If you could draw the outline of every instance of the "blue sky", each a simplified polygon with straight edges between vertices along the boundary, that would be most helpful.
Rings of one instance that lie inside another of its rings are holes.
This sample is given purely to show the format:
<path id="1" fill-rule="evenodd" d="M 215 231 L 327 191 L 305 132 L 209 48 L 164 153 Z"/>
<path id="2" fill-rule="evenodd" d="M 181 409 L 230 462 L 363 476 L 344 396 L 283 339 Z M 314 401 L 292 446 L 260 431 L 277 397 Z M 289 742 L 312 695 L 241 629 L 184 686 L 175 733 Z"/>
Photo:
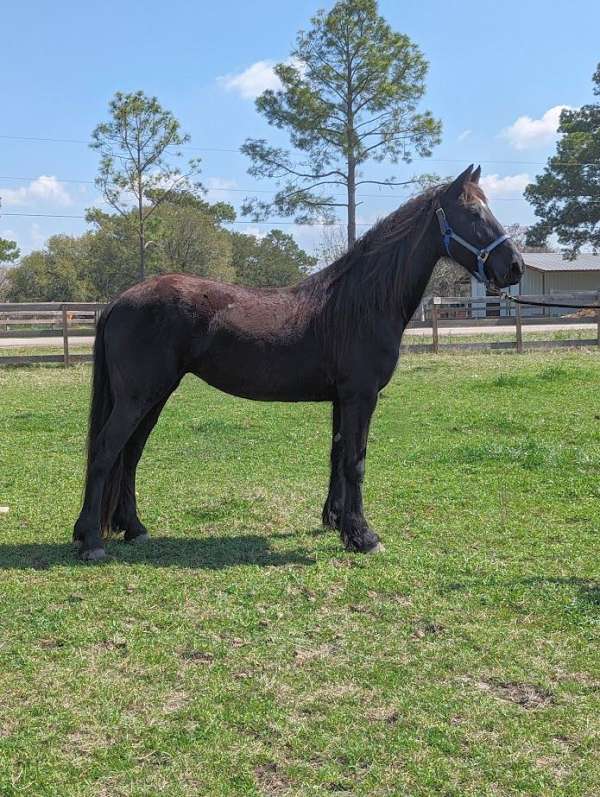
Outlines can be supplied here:
<path id="1" fill-rule="evenodd" d="M 307 26 L 312 13 L 333 3 L 322 0 L 192 2 L 180 0 L 123 3 L 110 0 L 95 4 L 61 0 L 25 2 L 2 4 L 2 48 L 0 136 L 0 236 L 15 238 L 25 251 L 40 246 L 51 233 L 82 233 L 86 224 L 78 219 L 12 216 L 8 213 L 78 216 L 100 199 L 94 184 L 98 156 L 83 144 L 16 140 L 21 137 L 86 141 L 95 125 L 106 116 L 107 103 L 115 91 L 145 90 L 174 112 L 192 138 L 189 156 L 202 156 L 204 184 L 212 188 L 208 198 L 240 203 L 246 189 L 271 187 L 246 175 L 247 161 L 236 149 L 247 136 L 274 136 L 254 108 L 252 94 L 272 84 L 271 64 L 288 56 L 298 29 Z M 576 107 L 591 100 L 591 76 L 600 58 L 600 3 L 594 0 L 572 2 L 463 0 L 380 0 L 380 10 L 396 30 L 407 33 L 421 48 L 430 63 L 427 94 L 422 105 L 444 121 L 443 140 L 431 159 L 389 169 L 400 177 L 427 171 L 449 176 L 473 161 L 482 163 L 490 203 L 503 223 L 530 223 L 534 217 L 521 195 L 524 185 L 540 170 L 553 147 L 558 106 Z M 363 226 L 392 211 L 402 201 L 403 193 L 384 197 L 371 190 L 358 211 Z M 308 249 L 318 245 L 322 230 L 285 226 Z"/>

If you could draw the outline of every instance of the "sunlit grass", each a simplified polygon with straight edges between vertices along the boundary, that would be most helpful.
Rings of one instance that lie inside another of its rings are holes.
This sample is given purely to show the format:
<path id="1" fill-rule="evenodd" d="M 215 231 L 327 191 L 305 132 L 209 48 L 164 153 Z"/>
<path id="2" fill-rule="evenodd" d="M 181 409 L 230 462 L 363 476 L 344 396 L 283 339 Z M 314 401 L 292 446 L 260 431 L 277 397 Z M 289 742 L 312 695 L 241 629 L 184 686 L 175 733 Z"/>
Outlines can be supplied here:
<path id="1" fill-rule="evenodd" d="M 600 793 L 600 686 L 598 557 L 600 524 L 600 358 L 594 349 L 575 353 L 406 356 L 392 384 L 384 390 L 372 427 L 365 494 L 368 515 L 387 547 L 377 558 L 345 554 L 336 536 L 318 526 L 327 483 L 328 406 L 256 404 L 229 398 L 188 377 L 167 406 L 142 462 L 138 481 L 140 511 L 154 538 L 145 549 L 110 542 L 110 562 L 100 566 L 78 564 L 68 541 L 80 498 L 90 368 L 35 367 L 0 370 L 0 504 L 11 510 L 0 519 L 0 795 L 9 795 L 370 795 L 595 795 Z"/>

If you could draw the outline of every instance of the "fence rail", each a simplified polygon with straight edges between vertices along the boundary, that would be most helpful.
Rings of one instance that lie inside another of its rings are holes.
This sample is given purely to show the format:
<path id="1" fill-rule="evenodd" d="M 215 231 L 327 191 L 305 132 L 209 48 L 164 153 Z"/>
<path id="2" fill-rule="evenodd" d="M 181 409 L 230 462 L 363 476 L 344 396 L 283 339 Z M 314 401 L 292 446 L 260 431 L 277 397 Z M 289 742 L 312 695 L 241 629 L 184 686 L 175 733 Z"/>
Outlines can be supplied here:
<path id="1" fill-rule="evenodd" d="M 565 311 L 562 316 L 540 316 L 538 312 L 529 312 L 528 308 L 498 297 L 433 297 L 422 304 L 407 328 L 407 337 L 414 330 L 431 329 L 431 343 L 403 343 L 402 351 L 439 353 L 443 351 L 512 350 L 521 353 L 526 350 L 565 347 L 581 347 L 600 346 L 600 310 L 582 315 L 571 309 Z M 0 303 L 0 366 L 36 363 L 61 363 L 66 367 L 74 363 L 91 361 L 92 353 L 74 354 L 70 351 L 74 338 L 95 336 L 96 323 L 106 304 L 76 302 L 54 303 Z M 594 335 L 588 338 L 529 340 L 523 337 L 523 329 L 540 323 L 544 325 L 585 323 Z M 441 339 L 445 330 L 451 337 L 459 327 L 480 328 L 492 326 L 513 327 L 514 339 L 470 342 L 444 342 Z M 4 340 L 28 339 L 33 343 L 34 338 L 62 338 L 62 354 L 12 355 Z M 523 300 L 573 304 L 600 304 L 600 291 L 521 296 Z"/>
<path id="2" fill-rule="evenodd" d="M 77 337 L 94 337 L 97 320 L 106 305 L 101 303 L 63 302 L 65 303 L 0 303 L 0 350 L 4 340 L 62 338 L 62 354 L 10 355 L 10 349 L 3 348 L 8 354 L 0 354 L 0 365 L 13 365 L 43 363 L 61 363 L 66 367 L 77 362 L 92 361 L 92 354 L 71 354 L 70 349 L 71 341 Z"/>
<path id="3" fill-rule="evenodd" d="M 521 354 L 526 349 L 547 349 L 561 347 L 579 347 L 600 346 L 600 309 L 581 315 L 573 308 L 565 308 L 562 316 L 540 317 L 537 307 L 528 307 L 497 296 L 484 297 L 433 297 L 424 303 L 407 329 L 409 336 L 411 329 L 418 329 L 430 325 L 432 330 L 432 344 L 406 344 L 403 349 L 414 352 L 431 352 L 484 349 L 499 350 L 515 350 Z M 445 329 L 451 332 L 459 327 L 480 328 L 492 326 L 515 328 L 515 340 L 440 344 L 441 330 Z M 538 340 L 523 340 L 523 328 L 529 326 L 575 325 L 586 324 L 595 335 L 589 338 Z M 558 306 L 563 302 L 567 304 L 600 304 L 600 291 L 587 291 L 544 295 L 523 295 L 519 297 L 522 301 L 545 302 Z M 488 315 L 491 309 L 494 315 Z"/>

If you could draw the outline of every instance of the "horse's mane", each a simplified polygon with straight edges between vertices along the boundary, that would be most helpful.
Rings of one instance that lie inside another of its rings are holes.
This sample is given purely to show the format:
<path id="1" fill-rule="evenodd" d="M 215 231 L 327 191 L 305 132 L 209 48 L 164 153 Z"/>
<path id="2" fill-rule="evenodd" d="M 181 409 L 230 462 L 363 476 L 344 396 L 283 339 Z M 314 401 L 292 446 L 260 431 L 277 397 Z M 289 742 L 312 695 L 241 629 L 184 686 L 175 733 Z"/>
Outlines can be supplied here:
<path id="1" fill-rule="evenodd" d="M 326 268 L 312 275 L 298 286 L 317 311 L 314 317 L 318 332 L 335 359 L 353 337 L 363 329 L 368 329 L 381 314 L 392 308 L 400 311 L 408 323 L 407 313 L 414 311 L 406 306 L 407 294 L 411 290 L 408 284 L 410 258 L 426 232 L 433 217 L 440 196 L 447 189 L 448 183 L 428 188 L 380 221 L 360 238 L 351 249 Z M 467 204 L 486 200 L 482 190 L 476 183 L 467 183 L 461 201 Z"/>

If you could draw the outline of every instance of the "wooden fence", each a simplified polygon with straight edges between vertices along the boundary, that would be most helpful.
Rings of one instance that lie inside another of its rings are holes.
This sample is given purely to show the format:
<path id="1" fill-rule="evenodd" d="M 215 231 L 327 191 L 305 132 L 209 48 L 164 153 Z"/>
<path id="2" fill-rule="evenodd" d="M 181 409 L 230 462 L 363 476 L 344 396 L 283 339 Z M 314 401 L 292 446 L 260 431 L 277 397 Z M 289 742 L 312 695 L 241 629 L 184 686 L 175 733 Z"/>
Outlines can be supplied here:
<path id="1" fill-rule="evenodd" d="M 574 310 L 564 309 L 565 315 L 557 317 L 533 315 L 527 308 L 496 297 L 433 297 L 422 304 L 407 329 L 402 351 L 439 353 L 444 351 L 479 350 L 514 350 L 521 354 L 525 349 L 546 349 L 560 347 L 581 347 L 600 346 L 600 309 L 582 316 Z M 100 303 L 18 303 L 0 304 L 0 366 L 39 363 L 61 363 L 66 367 L 73 363 L 91 361 L 91 353 L 72 353 L 70 349 L 78 337 L 94 337 L 96 323 L 105 305 Z M 539 340 L 524 340 L 523 332 L 529 325 L 585 324 L 591 335 L 585 338 Z M 10 348 L 3 347 L 4 340 L 44 338 L 54 338 L 62 349 L 62 354 L 24 354 L 12 355 Z M 449 336 L 456 335 L 459 327 L 483 328 L 492 326 L 505 327 L 512 340 L 494 340 L 471 342 L 443 342 L 444 333 Z M 600 292 L 578 292 L 540 296 L 521 296 L 523 300 L 545 301 L 557 304 L 600 304 Z M 431 330 L 432 343 L 413 343 L 405 342 L 413 330 Z"/>
<path id="2" fill-rule="evenodd" d="M 430 327 L 432 331 L 432 344 L 403 344 L 403 350 L 415 352 L 432 352 L 464 350 L 515 350 L 521 354 L 527 349 L 548 349 L 560 347 L 581 347 L 600 346 L 600 309 L 588 311 L 583 316 L 577 310 L 563 307 L 563 316 L 539 316 L 539 307 L 527 307 L 496 296 L 483 297 L 434 297 L 424 302 L 407 328 L 406 335 L 410 335 L 411 330 Z M 512 340 L 492 340 L 479 342 L 442 343 L 440 339 L 445 331 L 448 335 L 457 334 L 457 329 L 462 327 L 473 329 L 491 327 L 507 327 L 514 336 Z M 549 340 L 523 340 L 524 329 L 541 325 L 545 328 L 560 325 L 576 325 L 585 324 L 590 330 L 590 336 L 585 338 L 558 339 L 553 337 Z M 522 301 L 546 302 L 559 306 L 563 303 L 600 306 L 600 291 L 587 292 L 556 293 L 544 295 L 523 295 L 519 297 Z"/>
<path id="3" fill-rule="evenodd" d="M 66 368 L 73 363 L 91 361 L 92 353 L 79 354 L 71 353 L 70 348 L 77 337 L 93 337 L 98 318 L 106 305 L 101 303 L 76 303 L 72 302 L 58 303 L 0 303 L 0 365 L 16 365 L 38 363 L 62 363 Z M 63 354 L 10 355 L 11 349 L 2 346 L 4 340 L 26 339 L 33 344 L 35 338 L 49 339 L 56 337 Z"/>

